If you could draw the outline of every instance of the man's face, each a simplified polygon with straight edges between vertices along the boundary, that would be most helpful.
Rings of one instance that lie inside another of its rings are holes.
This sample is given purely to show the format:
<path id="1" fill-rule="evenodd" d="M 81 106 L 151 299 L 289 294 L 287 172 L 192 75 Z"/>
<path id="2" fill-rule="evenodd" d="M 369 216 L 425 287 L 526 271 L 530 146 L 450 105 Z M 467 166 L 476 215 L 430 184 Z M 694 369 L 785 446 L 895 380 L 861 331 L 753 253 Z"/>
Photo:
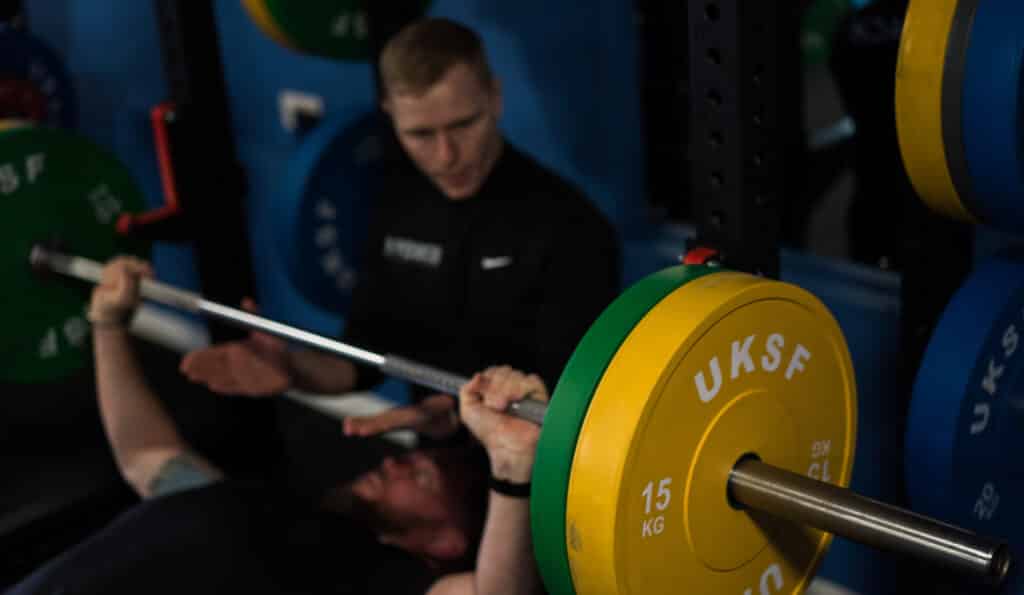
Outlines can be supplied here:
<path id="1" fill-rule="evenodd" d="M 497 84 L 485 85 L 469 65 L 460 63 L 450 68 L 443 78 L 421 95 L 391 93 L 384 103 L 384 108 L 390 115 L 398 137 L 405 150 L 417 166 L 449 199 L 460 200 L 470 197 L 478 191 L 489 174 L 499 154 L 502 142 L 497 122 L 502 108 L 501 94 Z"/>
<path id="2" fill-rule="evenodd" d="M 454 516 L 446 491 L 445 479 L 439 466 L 435 460 L 422 452 L 414 451 L 399 457 L 385 457 L 379 466 L 359 476 L 351 486 L 351 492 L 373 510 L 375 515 L 387 525 L 397 528 L 406 528 L 414 525 L 448 521 Z"/>

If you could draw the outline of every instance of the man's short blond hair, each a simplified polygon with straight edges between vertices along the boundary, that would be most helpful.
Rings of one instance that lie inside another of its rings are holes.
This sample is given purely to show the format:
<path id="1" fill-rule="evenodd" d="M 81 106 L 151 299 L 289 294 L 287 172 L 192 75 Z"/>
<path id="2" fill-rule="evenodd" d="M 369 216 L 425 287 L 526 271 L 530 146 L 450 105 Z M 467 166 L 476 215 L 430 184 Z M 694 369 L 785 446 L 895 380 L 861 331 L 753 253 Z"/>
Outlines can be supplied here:
<path id="1" fill-rule="evenodd" d="M 465 64 L 474 70 L 483 84 L 489 86 L 492 82 L 492 75 L 480 37 L 468 27 L 447 19 L 439 18 L 427 18 L 415 22 L 402 29 L 384 45 L 379 62 L 382 91 L 385 96 L 393 94 L 421 95 L 435 84 L 456 64 Z"/>

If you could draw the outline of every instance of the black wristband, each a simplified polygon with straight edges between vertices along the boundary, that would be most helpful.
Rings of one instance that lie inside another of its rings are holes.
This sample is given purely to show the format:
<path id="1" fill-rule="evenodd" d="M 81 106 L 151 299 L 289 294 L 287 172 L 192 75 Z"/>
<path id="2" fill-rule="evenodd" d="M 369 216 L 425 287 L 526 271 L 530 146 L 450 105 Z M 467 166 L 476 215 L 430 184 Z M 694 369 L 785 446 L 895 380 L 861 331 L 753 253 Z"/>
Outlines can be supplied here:
<path id="1" fill-rule="evenodd" d="M 518 498 L 528 498 L 530 495 L 531 482 L 519 483 L 514 483 L 502 480 L 497 478 L 492 475 L 490 479 L 490 489 L 495 492 L 509 497 Z"/>

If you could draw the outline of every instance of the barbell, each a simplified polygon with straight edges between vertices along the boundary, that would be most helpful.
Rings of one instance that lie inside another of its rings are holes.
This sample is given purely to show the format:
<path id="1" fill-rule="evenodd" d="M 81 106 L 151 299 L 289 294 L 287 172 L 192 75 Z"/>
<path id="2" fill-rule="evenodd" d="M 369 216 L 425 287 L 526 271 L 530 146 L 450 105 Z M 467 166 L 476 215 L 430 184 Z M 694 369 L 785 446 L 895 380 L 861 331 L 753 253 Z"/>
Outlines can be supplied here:
<path id="1" fill-rule="evenodd" d="M 620 296 L 592 326 L 572 357 L 555 390 L 550 407 L 529 399 L 516 403 L 509 413 L 542 425 L 530 507 L 537 557 L 546 584 L 552 593 L 667 592 L 684 580 L 709 592 L 799 592 L 806 586 L 834 533 L 873 546 L 909 554 L 999 585 L 1009 571 L 1010 553 L 1005 543 L 848 491 L 855 436 L 856 399 L 852 366 L 842 334 L 826 309 L 814 296 L 792 285 L 705 266 L 679 266 L 650 276 Z M 390 375 L 448 393 L 457 393 L 466 378 L 394 355 L 382 355 L 208 300 L 189 291 L 145 278 L 139 290 L 145 299 L 263 332 L 376 367 Z M 32 267 L 95 283 L 100 280 L 102 264 L 36 244 L 28 257 Z M 551 470 L 567 463 L 570 472 L 552 479 Z"/>

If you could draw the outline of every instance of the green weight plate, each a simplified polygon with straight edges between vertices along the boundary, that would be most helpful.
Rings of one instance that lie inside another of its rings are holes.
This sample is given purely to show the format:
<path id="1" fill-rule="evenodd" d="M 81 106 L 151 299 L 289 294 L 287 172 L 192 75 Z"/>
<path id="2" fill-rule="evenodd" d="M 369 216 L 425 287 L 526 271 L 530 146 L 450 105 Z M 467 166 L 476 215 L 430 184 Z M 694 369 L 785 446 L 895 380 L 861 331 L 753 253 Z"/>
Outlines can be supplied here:
<path id="1" fill-rule="evenodd" d="M 559 379 L 546 414 L 534 466 L 531 496 L 531 518 L 533 541 L 537 561 L 548 592 L 559 595 L 574 593 L 566 547 L 565 524 L 568 487 L 577 438 L 593 394 L 607 366 L 626 337 L 647 312 L 666 296 L 682 285 L 719 269 L 703 266 L 677 266 L 652 274 L 630 287 L 611 304 L 592 325 L 578 345 Z"/>
<path id="2" fill-rule="evenodd" d="M 141 245 L 116 235 L 114 227 L 118 214 L 124 211 L 138 212 L 144 208 L 143 197 L 129 173 L 115 157 L 77 134 L 53 129 L 26 126 L 0 130 L 0 233 L 4 238 L 4 249 L 0 257 L 0 273 L 6 285 L 0 352 L 5 364 L 0 370 L 0 379 L 17 383 L 36 383 L 62 379 L 87 364 L 91 354 L 88 338 L 89 328 L 84 316 L 89 287 L 73 281 L 39 277 L 30 267 L 27 260 L 33 243 L 54 241 L 67 250 L 102 262 L 119 253 L 145 254 Z"/>
<path id="3" fill-rule="evenodd" d="M 849 483 L 855 445 L 857 404 L 852 362 L 839 326 L 819 300 L 795 286 L 742 273 L 722 272 L 691 281 L 662 299 L 634 326 L 606 367 L 588 407 L 573 459 L 566 508 L 566 539 L 574 587 L 580 593 L 657 595 L 682 592 L 736 594 L 753 592 L 758 584 L 762 595 L 802 594 L 832 537 L 792 523 L 758 517 L 734 508 L 728 497 L 729 474 L 736 463 L 748 454 L 796 473 L 845 487 Z"/>
<path id="4" fill-rule="evenodd" d="M 365 60 L 371 57 L 367 4 L 367 0 L 344 0 L 332 2 L 321 2 L 286 0 L 262 0 L 267 13 L 278 31 L 290 41 L 291 46 L 303 52 L 329 58 L 348 60 Z M 415 0 L 412 5 L 419 8 L 419 14 L 423 14 L 429 5 L 429 0 Z"/>

